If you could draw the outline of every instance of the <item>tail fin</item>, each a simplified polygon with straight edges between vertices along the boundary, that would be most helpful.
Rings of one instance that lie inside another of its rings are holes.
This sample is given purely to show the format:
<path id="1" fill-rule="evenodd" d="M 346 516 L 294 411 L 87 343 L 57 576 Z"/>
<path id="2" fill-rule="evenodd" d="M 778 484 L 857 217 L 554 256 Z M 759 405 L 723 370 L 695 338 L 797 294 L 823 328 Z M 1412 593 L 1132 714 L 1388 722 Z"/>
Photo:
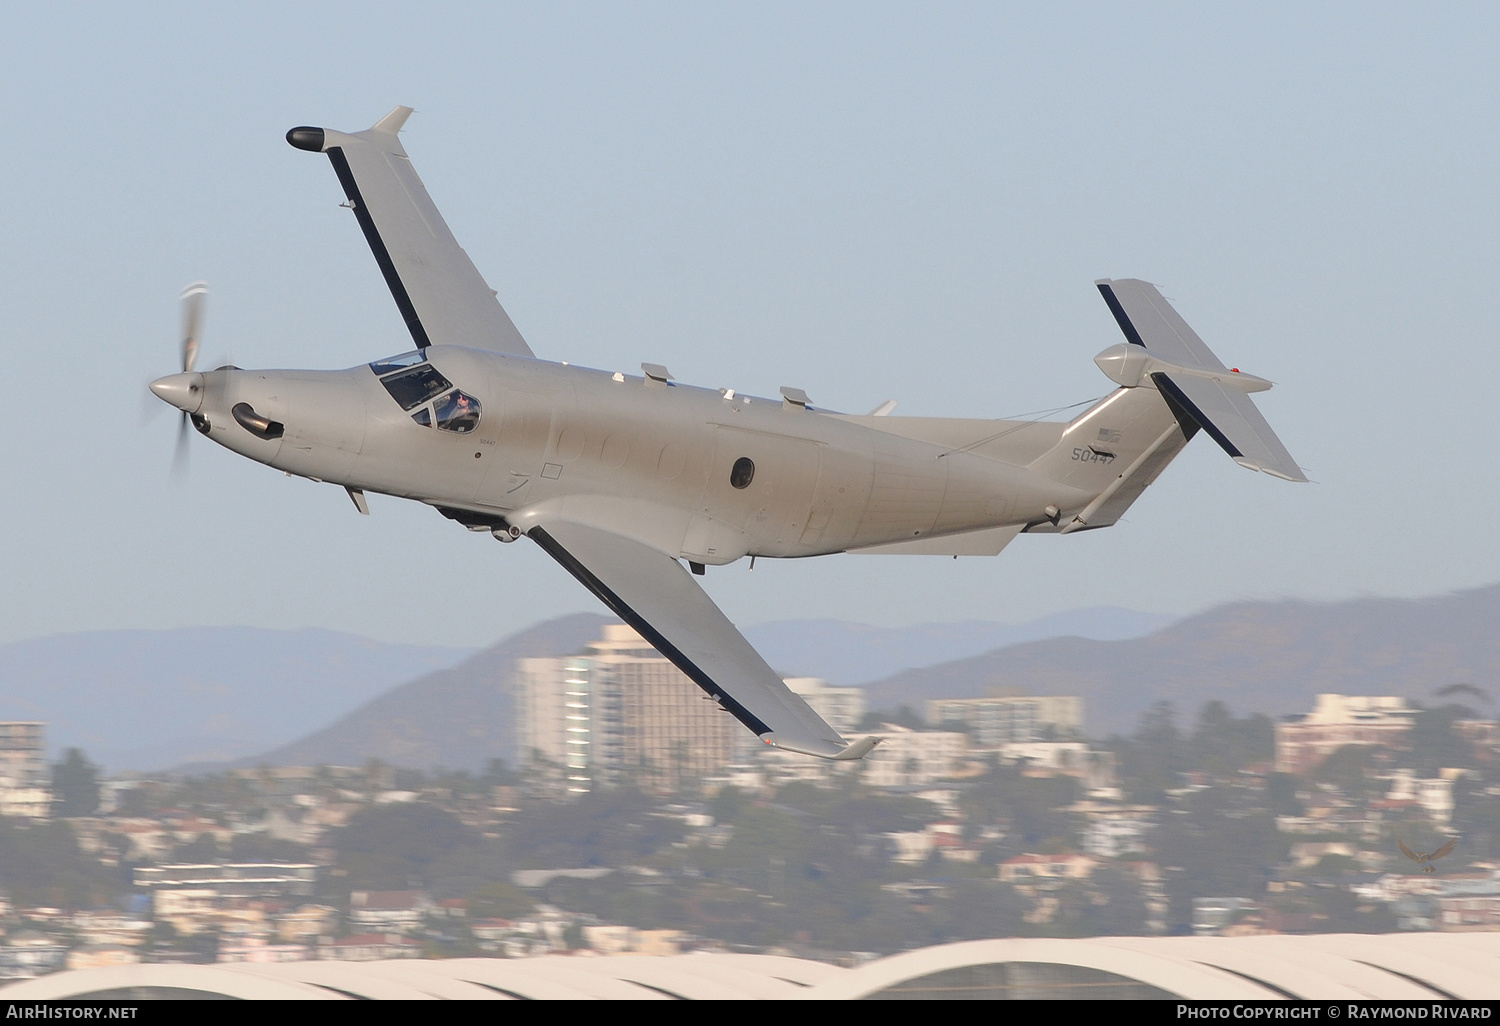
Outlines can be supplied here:
<path id="1" fill-rule="evenodd" d="M 1196 422 L 1178 416 L 1160 392 L 1150 388 L 1120 388 L 1066 425 L 1058 443 L 1029 464 L 1029 468 L 1061 483 L 1096 496 L 1085 508 L 1063 512 L 1056 522 L 1028 525 L 1027 533 L 1064 533 L 1113 525 L 1174 458 L 1197 430 Z"/>
<path id="2" fill-rule="evenodd" d="M 1141 280 L 1105 280 L 1095 282 L 1128 341 L 1095 358 L 1102 370 L 1122 387 L 1067 425 L 1059 442 L 1028 465 L 1031 469 L 1095 497 L 1080 510 L 1060 511 L 1053 523 L 1031 524 L 1026 531 L 1067 533 L 1113 525 L 1201 427 L 1241 465 L 1295 482 L 1307 479 L 1247 395 L 1270 387 L 1271 382 L 1225 367 L 1152 285 Z"/>
<path id="3" fill-rule="evenodd" d="M 1095 282 L 1130 344 L 1102 354 L 1097 362 L 1110 376 L 1124 385 L 1144 384 L 1147 377 L 1178 412 L 1203 428 L 1240 465 L 1297 483 L 1308 480 L 1246 393 L 1270 388 L 1270 383 L 1224 366 L 1152 284 L 1135 279 L 1101 280 Z"/>

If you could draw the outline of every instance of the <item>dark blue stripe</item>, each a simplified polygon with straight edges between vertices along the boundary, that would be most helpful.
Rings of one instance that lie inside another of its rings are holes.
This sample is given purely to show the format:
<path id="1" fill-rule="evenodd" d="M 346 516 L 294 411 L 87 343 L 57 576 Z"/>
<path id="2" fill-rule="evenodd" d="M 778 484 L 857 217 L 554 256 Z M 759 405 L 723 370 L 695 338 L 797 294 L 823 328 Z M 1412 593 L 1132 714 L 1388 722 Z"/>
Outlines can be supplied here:
<path id="1" fill-rule="evenodd" d="M 1144 343 L 1113 291 L 1110 285 L 1099 282 L 1098 287 L 1104 299 L 1129 343 L 1146 348 Z"/>
<path id="2" fill-rule="evenodd" d="M 347 160 L 340 147 L 333 147 L 326 151 L 364 234 L 401 314 L 418 348 L 427 348 L 431 342 L 390 255 L 366 206 Z"/>
<path id="3" fill-rule="evenodd" d="M 702 670 L 541 527 L 534 527 L 526 533 L 544 550 L 656 649 L 757 736 L 771 732 L 771 728 L 730 696 Z"/>
<path id="4" fill-rule="evenodd" d="M 1166 374 L 1158 372 L 1152 374 L 1151 378 L 1160 391 L 1188 413 L 1196 423 L 1204 429 L 1231 457 L 1240 458 L 1243 454 L 1233 444 Z"/>

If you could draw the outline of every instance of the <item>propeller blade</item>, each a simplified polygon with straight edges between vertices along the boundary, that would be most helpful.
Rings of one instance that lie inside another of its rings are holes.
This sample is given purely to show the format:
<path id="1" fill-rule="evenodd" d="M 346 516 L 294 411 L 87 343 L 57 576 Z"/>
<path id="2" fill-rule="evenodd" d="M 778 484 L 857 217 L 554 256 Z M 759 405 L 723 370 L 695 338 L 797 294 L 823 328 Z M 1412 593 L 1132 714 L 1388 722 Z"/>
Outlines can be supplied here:
<path id="1" fill-rule="evenodd" d="M 180 422 L 173 462 L 173 476 L 181 477 L 187 472 L 189 455 L 189 441 L 190 427 L 188 414 L 184 412 L 180 416 Z"/>
<path id="2" fill-rule="evenodd" d="M 201 343 L 204 308 L 208 288 L 205 282 L 195 282 L 186 287 L 182 294 L 183 321 L 182 334 L 182 368 L 185 372 L 194 370 Z"/>

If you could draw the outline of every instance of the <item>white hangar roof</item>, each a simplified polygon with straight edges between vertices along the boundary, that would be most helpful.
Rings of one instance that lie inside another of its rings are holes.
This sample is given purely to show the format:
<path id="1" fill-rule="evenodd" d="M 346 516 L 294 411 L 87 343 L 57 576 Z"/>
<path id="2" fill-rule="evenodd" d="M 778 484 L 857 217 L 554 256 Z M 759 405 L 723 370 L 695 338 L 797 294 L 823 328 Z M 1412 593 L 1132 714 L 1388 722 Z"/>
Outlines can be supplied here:
<path id="1" fill-rule="evenodd" d="M 1000 939 L 941 945 L 882 958 L 852 969 L 792 957 L 704 953 L 665 957 L 595 957 L 551 956 L 523 959 L 396 960 L 376 962 L 307 961 L 272 964 L 167 965 L 141 964 L 66 971 L 0 988 L 4 999 L 220 997 L 246 999 L 831 999 L 1054 998 L 1323 999 L 1500 999 L 1500 932 L 1236 937 L 1144 937 L 1064 939 Z"/>

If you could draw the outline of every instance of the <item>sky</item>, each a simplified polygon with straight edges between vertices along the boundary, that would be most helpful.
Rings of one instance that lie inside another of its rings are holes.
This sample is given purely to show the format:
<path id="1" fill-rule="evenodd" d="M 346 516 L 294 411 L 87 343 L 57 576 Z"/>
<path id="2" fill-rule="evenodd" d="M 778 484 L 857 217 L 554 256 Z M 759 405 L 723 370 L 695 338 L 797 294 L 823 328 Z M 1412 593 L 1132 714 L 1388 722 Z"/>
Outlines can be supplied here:
<path id="1" fill-rule="evenodd" d="M 284 143 L 294 124 L 360 131 L 400 103 L 416 108 L 402 139 L 438 206 L 539 357 L 612 370 L 662 362 L 683 382 L 765 395 L 794 384 L 822 407 L 862 413 L 894 397 L 900 415 L 1005 417 L 1082 402 L 1110 389 L 1091 358 L 1121 337 L 1091 282 L 1105 276 L 1153 280 L 1225 362 L 1278 382 L 1255 400 L 1314 483 L 1298 486 L 1240 469 L 1201 435 L 1112 530 L 1020 538 L 996 559 L 838 556 L 711 569 L 704 586 L 739 624 L 820 616 L 886 625 L 969 619 L 1013 622 L 1099 604 L 1181 615 L 1239 599 L 1423 596 L 1500 581 L 1500 483 L 1487 442 L 1500 351 L 1500 132 L 1500 7 L 1481 5 L 861 3 L 7 5 L 0 9 L 0 94 L 7 98 L 0 184 L 0 344 L 11 382 L 0 413 L 0 642 L 62 632 L 213 624 L 327 628 L 403 642 L 478 646 L 595 601 L 530 543 L 501 546 L 413 503 L 374 495 L 363 518 L 339 488 L 281 476 L 194 436 L 189 473 L 171 475 L 176 416 L 144 388 L 177 368 L 178 292 L 197 278 L 211 284 L 202 366 L 345 368 L 411 346 L 327 161 Z"/>

